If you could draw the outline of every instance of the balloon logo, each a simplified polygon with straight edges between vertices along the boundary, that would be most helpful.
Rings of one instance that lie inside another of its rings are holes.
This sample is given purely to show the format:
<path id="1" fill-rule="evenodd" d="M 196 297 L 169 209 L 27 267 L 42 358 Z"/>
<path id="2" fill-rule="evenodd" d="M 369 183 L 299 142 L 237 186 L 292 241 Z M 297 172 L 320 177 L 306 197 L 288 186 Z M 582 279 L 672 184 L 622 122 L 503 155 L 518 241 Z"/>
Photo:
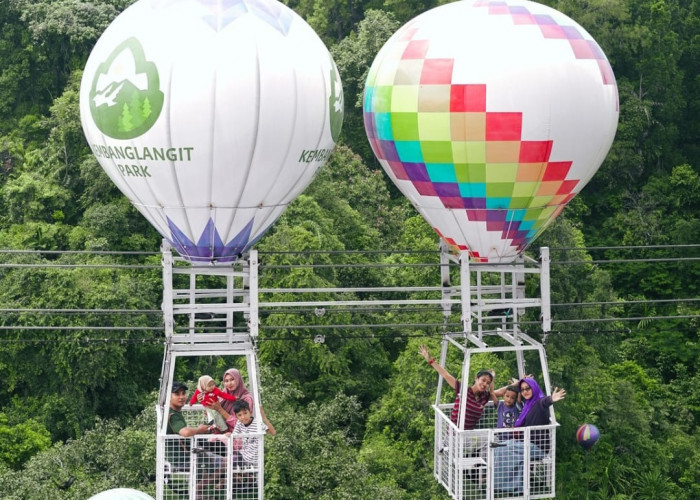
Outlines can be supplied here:
<path id="1" fill-rule="evenodd" d="M 104 63 L 98 67 L 90 92 L 90 109 L 92 117 L 99 130 L 107 136 L 117 139 L 131 139 L 141 135 L 151 128 L 158 118 L 163 106 L 164 95 L 159 88 L 159 76 L 155 64 L 146 60 L 142 48 L 137 39 L 130 38 L 116 48 Z"/>
<path id="2" fill-rule="evenodd" d="M 366 132 L 373 151 L 387 174 L 443 239 L 455 249 L 468 251 L 474 260 L 488 262 L 511 262 L 544 230 L 591 178 L 606 156 L 614 138 L 619 114 L 616 82 L 611 67 L 599 46 L 585 30 L 560 12 L 533 2 L 515 0 L 483 1 L 458 1 L 430 10 L 407 23 L 386 42 L 369 70 L 364 95 L 364 118 Z"/>
<path id="3" fill-rule="evenodd" d="M 590 449 L 598 440 L 600 436 L 600 433 L 597 427 L 591 424 L 584 424 L 577 429 L 576 436 L 577 442 L 586 450 Z"/>
<path id="4" fill-rule="evenodd" d="M 344 115 L 344 101 L 341 82 L 339 73 L 334 63 L 333 62 L 330 76 L 331 86 L 331 93 L 329 98 L 330 120 L 331 134 L 333 142 L 337 142 L 341 132 Z"/>
<path id="5" fill-rule="evenodd" d="M 328 50 L 310 26 L 289 8 L 274 0 L 139 0 L 117 17 L 98 40 L 85 66 L 80 94 L 81 121 L 88 143 L 103 169 L 132 203 L 185 259 L 195 262 L 224 263 L 234 261 L 255 243 L 311 181 L 330 156 L 341 131 L 343 119 L 343 94 L 339 73 Z"/>

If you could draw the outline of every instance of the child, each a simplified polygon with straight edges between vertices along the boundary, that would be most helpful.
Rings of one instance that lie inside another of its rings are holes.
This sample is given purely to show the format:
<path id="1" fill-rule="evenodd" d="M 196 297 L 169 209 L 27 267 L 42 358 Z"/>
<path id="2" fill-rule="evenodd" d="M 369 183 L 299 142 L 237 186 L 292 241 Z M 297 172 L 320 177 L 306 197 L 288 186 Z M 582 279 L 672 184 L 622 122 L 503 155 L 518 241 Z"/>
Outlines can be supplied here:
<path id="1" fill-rule="evenodd" d="M 497 428 L 510 428 L 514 427 L 516 421 L 522 410 L 523 406 L 520 400 L 518 388 L 515 386 L 508 386 L 505 391 L 502 400 L 498 402 L 497 411 Z"/>
<path id="2" fill-rule="evenodd" d="M 266 417 L 262 406 L 260 406 L 260 413 L 263 421 L 260 426 L 253 425 L 254 419 L 250 408 L 247 402 L 241 399 L 234 403 L 233 410 L 238 420 L 233 430 L 233 434 L 252 434 L 258 432 L 265 432 L 274 436 L 276 432 L 273 426 Z M 239 451 L 239 456 L 233 458 L 239 465 L 256 467 L 258 459 L 258 440 L 256 436 L 249 438 L 238 438 L 234 440 L 234 450 Z"/>
<path id="3" fill-rule="evenodd" d="M 236 397 L 220 390 L 216 385 L 211 376 L 204 375 L 199 378 L 197 388 L 189 402 L 191 406 L 196 403 L 200 394 L 204 394 L 201 402 L 205 407 L 207 415 L 208 421 L 213 422 L 210 429 L 213 431 L 225 432 L 229 429 L 222 415 L 217 411 L 207 408 L 208 405 L 213 402 L 218 402 L 220 398 L 230 401 L 236 401 Z"/>

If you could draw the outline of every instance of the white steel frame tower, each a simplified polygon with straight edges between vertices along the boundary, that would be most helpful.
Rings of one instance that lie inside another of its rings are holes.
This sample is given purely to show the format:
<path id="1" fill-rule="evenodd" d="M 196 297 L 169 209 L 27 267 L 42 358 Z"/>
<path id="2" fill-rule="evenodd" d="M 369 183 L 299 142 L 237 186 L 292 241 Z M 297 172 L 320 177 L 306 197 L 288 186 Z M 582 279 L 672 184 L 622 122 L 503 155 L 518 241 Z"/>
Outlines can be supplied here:
<path id="1" fill-rule="evenodd" d="M 519 329 L 519 322 L 528 308 L 537 308 L 541 311 L 542 331 L 546 334 L 551 328 L 549 265 L 549 248 L 541 248 L 539 262 L 521 255 L 514 263 L 492 264 L 470 263 L 468 253 L 453 255 L 441 243 L 441 274 L 444 300 L 443 311 L 446 318 L 451 314 L 450 305 L 456 297 L 460 299 L 462 332 L 444 333 L 439 363 L 444 367 L 448 357 L 448 347 L 456 347 L 462 354 L 460 403 L 457 426 L 450 419 L 452 404 L 443 404 L 443 378 L 439 377 L 434 409 L 436 417 L 435 424 L 434 476 L 456 500 L 527 499 L 554 497 L 555 450 L 556 446 L 555 429 L 557 425 L 552 407 L 550 407 L 550 425 L 539 428 L 524 428 L 517 437 L 522 444 L 504 463 L 499 447 L 516 433 L 496 429 L 495 407 L 490 402 L 474 430 L 463 430 L 468 389 L 471 384 L 470 372 L 472 356 L 484 353 L 515 353 L 518 379 L 528 373 L 525 358 L 528 352 L 537 353 L 545 393 L 550 394 L 551 388 L 544 345 Z M 538 276 L 540 283 L 540 298 L 525 297 L 525 278 L 527 274 Z M 460 286 L 451 286 L 450 262 L 459 266 Z M 476 452 L 474 442 L 481 444 Z"/>
<path id="2" fill-rule="evenodd" d="M 256 351 L 259 321 L 258 308 L 258 262 L 256 250 L 251 250 L 247 258 L 228 265 L 195 265 L 174 257 L 169 243 L 163 239 L 162 249 L 163 283 L 163 308 L 165 333 L 165 348 L 157 410 L 158 421 L 157 436 L 157 476 L 156 499 L 193 500 L 201 496 L 202 476 L 216 472 L 202 469 L 204 450 L 213 441 L 210 436 L 195 436 L 191 438 L 168 436 L 168 416 L 171 388 L 173 383 L 177 358 L 207 356 L 245 356 L 250 389 L 256 406 L 251 409 L 257 422 L 261 421 L 259 412 L 260 396 L 259 372 Z M 228 439 L 227 447 L 220 446 L 222 460 L 217 459 L 217 484 L 222 498 L 241 498 L 247 500 L 263 500 L 264 464 L 263 432 L 259 429 L 245 439 L 254 440 L 257 447 L 257 464 L 249 465 L 243 472 L 233 457 L 234 436 Z M 203 406 L 197 404 L 185 406 L 183 413 L 190 426 L 206 422 Z M 178 471 L 168 459 L 168 451 L 182 445 L 186 439 L 192 440 L 186 444 L 186 465 Z M 188 286 L 176 289 L 174 277 L 184 275 Z M 254 485 L 243 490 L 237 489 L 241 476 Z"/>

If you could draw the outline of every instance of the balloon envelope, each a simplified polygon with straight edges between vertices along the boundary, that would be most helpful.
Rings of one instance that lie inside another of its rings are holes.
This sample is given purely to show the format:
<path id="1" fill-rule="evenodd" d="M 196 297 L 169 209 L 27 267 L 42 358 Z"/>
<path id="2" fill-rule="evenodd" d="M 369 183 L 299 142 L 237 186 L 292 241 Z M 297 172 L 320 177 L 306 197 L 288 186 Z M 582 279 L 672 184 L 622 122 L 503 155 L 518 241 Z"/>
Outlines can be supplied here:
<path id="1" fill-rule="evenodd" d="M 188 261 L 230 262 L 254 244 L 294 198 L 302 192 L 331 154 L 343 120 L 343 98 L 339 75 L 330 54 L 315 32 L 293 11 L 275 0 L 139 0 L 118 16 L 99 39 L 86 64 L 80 91 L 81 121 L 90 146 L 105 172 L 146 218 Z"/>
<path id="2" fill-rule="evenodd" d="M 595 425 L 589 424 L 584 424 L 577 429 L 576 436 L 577 442 L 585 449 L 589 449 L 596 443 L 600 436 L 599 429 Z"/>
<path id="3" fill-rule="evenodd" d="M 118 488 L 112 489 L 96 494 L 87 500 L 153 500 L 153 498 L 145 493 L 137 490 L 125 488 Z"/>
<path id="4" fill-rule="evenodd" d="M 488 1 L 457 1 L 426 12 L 406 24 L 386 42 L 370 68 L 364 93 L 364 116 L 366 132 L 374 152 L 389 177 L 447 243 L 460 250 L 467 250 L 477 261 L 504 262 L 513 260 L 546 228 L 593 175 L 603 161 L 613 141 L 618 121 L 618 93 L 612 69 L 599 46 L 584 29 L 566 16 L 546 6 L 532 2 L 512 0 Z"/>

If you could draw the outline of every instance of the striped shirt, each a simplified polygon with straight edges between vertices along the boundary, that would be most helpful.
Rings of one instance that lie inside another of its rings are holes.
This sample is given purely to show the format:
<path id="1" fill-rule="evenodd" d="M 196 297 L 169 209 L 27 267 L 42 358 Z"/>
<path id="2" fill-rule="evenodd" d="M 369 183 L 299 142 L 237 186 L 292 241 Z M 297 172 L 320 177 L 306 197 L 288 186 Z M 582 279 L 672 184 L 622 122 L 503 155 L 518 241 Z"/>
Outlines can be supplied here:
<path id="1" fill-rule="evenodd" d="M 467 388 L 467 400 L 465 408 L 464 430 L 474 429 L 480 420 L 484 407 L 488 403 L 490 396 L 488 392 L 484 392 L 477 396 L 473 391 L 471 387 Z M 458 425 L 458 420 L 460 403 L 461 383 L 458 379 L 455 385 L 456 395 L 450 417 L 452 422 Z"/>
<path id="2" fill-rule="evenodd" d="M 260 435 L 248 437 L 237 437 L 236 434 L 264 434 L 268 428 L 263 422 L 259 427 L 254 424 L 254 420 L 247 426 L 239 421 L 236 424 L 233 431 L 234 437 L 240 447 L 239 451 L 245 463 L 249 465 L 258 465 L 258 450 L 259 442 L 261 438 Z"/>

